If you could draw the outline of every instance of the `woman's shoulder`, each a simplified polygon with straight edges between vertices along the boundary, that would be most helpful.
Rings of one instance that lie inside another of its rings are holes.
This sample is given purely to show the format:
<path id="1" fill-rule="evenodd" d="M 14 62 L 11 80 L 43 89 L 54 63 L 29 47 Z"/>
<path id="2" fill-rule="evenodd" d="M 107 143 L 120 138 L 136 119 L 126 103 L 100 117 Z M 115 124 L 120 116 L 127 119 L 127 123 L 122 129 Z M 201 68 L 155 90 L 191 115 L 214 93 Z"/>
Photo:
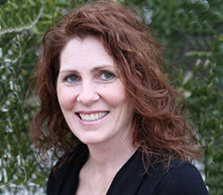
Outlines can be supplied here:
<path id="1" fill-rule="evenodd" d="M 183 162 L 179 160 L 171 160 L 169 164 L 167 160 L 163 160 L 158 163 L 153 163 L 155 162 L 151 160 L 148 164 L 144 160 L 144 155 L 141 151 L 137 151 L 126 164 L 122 168 L 117 174 L 113 182 L 108 195 L 119 194 L 126 194 L 149 195 L 208 195 L 208 193 L 202 178 L 199 171 L 193 165 L 188 162 Z"/>
<path id="2" fill-rule="evenodd" d="M 75 148 L 76 149 L 72 152 L 67 153 L 60 158 L 57 162 L 53 168 L 51 172 L 55 173 L 53 174 L 56 175 L 61 175 L 73 166 L 74 163 L 80 163 L 85 162 L 87 155 L 87 149 L 86 145 L 82 144 L 80 144 Z"/>
<path id="3" fill-rule="evenodd" d="M 169 167 L 166 171 L 162 172 L 162 175 L 159 181 L 155 190 L 155 194 L 164 195 L 170 194 L 172 195 L 176 194 L 187 195 L 208 195 L 208 192 L 200 173 L 196 167 L 190 163 L 188 162 L 183 162 L 179 160 L 172 160 L 170 163 Z"/>
<path id="4" fill-rule="evenodd" d="M 50 195 L 50 194 L 54 195 L 58 194 L 59 191 L 65 187 L 64 185 L 66 184 L 66 186 L 70 184 L 69 180 L 67 183 L 66 181 L 69 177 L 73 177 L 73 179 L 77 179 L 76 178 L 80 169 L 86 160 L 87 154 L 86 147 L 82 145 L 81 145 L 76 148 L 75 152 L 67 154 L 63 159 L 59 160 L 53 168 L 49 176 L 47 184 L 47 194 Z M 67 160 L 67 162 L 63 163 L 64 158 L 66 158 Z M 71 171 L 72 173 L 74 175 L 71 175 Z"/>

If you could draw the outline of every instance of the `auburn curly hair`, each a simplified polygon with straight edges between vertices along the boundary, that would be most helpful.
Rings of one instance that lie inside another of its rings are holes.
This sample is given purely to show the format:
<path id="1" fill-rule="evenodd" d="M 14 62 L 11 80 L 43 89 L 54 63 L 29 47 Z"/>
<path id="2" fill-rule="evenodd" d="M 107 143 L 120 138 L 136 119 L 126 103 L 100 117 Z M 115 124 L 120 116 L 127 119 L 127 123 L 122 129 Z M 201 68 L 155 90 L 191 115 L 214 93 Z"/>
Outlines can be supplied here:
<path id="1" fill-rule="evenodd" d="M 56 87 L 56 83 L 60 67 L 60 56 L 61 52 L 69 40 L 75 37 L 83 39 L 88 36 L 93 36 L 98 38 L 103 44 L 106 50 L 113 58 L 128 96 L 134 108 L 133 124 L 135 128 L 133 139 L 134 143 L 138 145 L 149 161 L 153 155 L 155 158 L 154 164 L 161 159 L 169 160 L 176 158 L 186 161 L 197 157 L 199 153 L 198 147 L 196 147 L 196 140 L 186 122 L 186 119 L 183 111 L 185 106 L 182 96 L 173 88 L 168 83 L 165 75 L 161 70 L 160 66 L 164 63 L 162 49 L 159 44 L 155 41 L 152 30 L 142 23 L 137 16 L 129 9 L 115 2 L 109 1 L 98 1 L 83 5 L 77 9 L 71 11 L 63 17 L 60 23 L 46 32 L 43 39 L 41 47 L 41 56 L 38 65 L 38 69 L 34 76 L 36 83 L 36 91 L 41 102 L 40 109 L 33 120 L 31 126 L 31 137 L 40 154 L 44 154 L 48 149 L 53 149 L 56 156 L 61 158 L 61 150 L 65 156 L 74 150 L 80 142 L 71 132 L 66 123 L 58 102 Z"/>

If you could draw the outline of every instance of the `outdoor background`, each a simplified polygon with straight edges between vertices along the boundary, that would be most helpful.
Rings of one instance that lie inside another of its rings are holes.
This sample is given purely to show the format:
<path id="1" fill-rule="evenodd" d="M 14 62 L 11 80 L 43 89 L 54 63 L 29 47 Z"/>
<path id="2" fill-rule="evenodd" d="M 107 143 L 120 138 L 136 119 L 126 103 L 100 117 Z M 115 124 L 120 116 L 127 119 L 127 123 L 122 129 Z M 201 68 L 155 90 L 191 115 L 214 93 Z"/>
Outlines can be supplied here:
<path id="1" fill-rule="evenodd" d="M 204 149 L 204 153 L 200 163 L 204 165 L 203 172 L 205 176 L 205 181 L 211 195 L 223 195 L 223 94 L 223 0 L 121 0 L 122 4 L 133 7 L 138 14 L 143 16 L 140 18 L 156 32 L 157 40 L 166 50 L 165 57 L 167 62 L 164 68 L 170 75 L 169 80 L 184 96 L 188 105 L 188 113 L 191 117 L 188 121 L 192 126 L 200 143 Z M 29 125 L 39 105 L 33 91 L 33 85 L 29 80 L 35 68 L 39 53 L 38 49 L 44 32 L 56 23 L 57 19 L 67 13 L 69 9 L 82 5 L 87 0 L 0 0 L 0 194 L 11 194 L 36 195 L 45 194 L 46 180 L 53 162 L 49 162 L 48 167 L 41 165 L 36 158 L 36 152 L 29 138 Z"/>

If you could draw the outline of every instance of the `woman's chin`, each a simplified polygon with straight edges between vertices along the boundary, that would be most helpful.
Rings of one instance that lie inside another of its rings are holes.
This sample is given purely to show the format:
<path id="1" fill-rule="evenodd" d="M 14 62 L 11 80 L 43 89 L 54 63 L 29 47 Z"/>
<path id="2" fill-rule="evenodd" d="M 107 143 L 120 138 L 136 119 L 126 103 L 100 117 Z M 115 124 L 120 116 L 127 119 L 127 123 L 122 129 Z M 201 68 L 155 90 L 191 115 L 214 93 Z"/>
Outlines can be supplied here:
<path id="1" fill-rule="evenodd" d="M 100 136 L 101 137 L 97 136 L 88 136 L 80 138 L 80 141 L 85 144 L 88 145 L 95 145 L 99 144 L 99 145 L 107 141 L 106 140 L 106 139 Z"/>

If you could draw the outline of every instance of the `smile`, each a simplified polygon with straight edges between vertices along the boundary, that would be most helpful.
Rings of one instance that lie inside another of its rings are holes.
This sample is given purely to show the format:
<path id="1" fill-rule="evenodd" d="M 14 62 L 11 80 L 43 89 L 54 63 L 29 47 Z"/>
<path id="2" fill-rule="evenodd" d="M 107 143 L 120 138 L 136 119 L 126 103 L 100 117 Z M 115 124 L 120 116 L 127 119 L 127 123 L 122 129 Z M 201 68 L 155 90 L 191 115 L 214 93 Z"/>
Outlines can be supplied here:
<path id="1" fill-rule="evenodd" d="M 78 114 L 81 120 L 89 122 L 94 121 L 96 121 L 106 116 L 109 112 L 97 112 L 99 113 L 86 114 L 80 113 Z"/>

